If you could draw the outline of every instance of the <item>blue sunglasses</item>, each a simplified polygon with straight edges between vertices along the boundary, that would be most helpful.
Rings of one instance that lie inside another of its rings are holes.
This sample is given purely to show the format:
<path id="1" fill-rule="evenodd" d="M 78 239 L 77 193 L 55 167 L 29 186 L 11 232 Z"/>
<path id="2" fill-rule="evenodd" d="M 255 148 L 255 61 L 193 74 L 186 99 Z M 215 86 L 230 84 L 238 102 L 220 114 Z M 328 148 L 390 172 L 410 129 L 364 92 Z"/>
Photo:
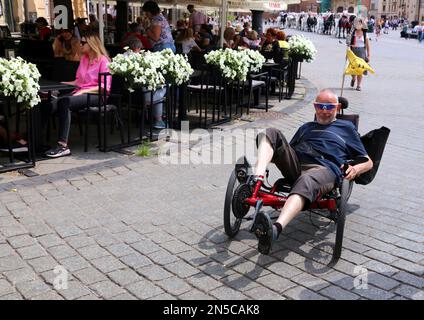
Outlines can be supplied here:
<path id="1" fill-rule="evenodd" d="M 314 107 L 319 109 L 322 110 L 327 110 L 331 111 L 332 110 L 338 106 L 338 103 L 326 103 L 314 102 Z"/>

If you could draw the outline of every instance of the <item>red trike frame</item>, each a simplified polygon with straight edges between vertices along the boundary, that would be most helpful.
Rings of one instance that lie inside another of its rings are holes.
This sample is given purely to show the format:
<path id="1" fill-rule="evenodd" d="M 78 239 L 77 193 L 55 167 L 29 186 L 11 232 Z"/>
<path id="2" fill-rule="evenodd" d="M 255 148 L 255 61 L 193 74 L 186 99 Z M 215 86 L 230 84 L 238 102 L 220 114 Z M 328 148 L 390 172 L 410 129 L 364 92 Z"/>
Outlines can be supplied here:
<path id="1" fill-rule="evenodd" d="M 245 203 L 246 203 L 250 206 L 255 207 L 258 201 L 262 199 L 262 206 L 269 206 L 277 210 L 281 209 L 285 204 L 289 196 L 279 195 L 275 194 L 277 188 L 276 183 L 269 192 L 260 189 L 264 182 L 259 180 L 256 183 L 253 193 L 251 197 L 245 199 Z M 331 197 L 327 198 L 323 198 L 322 196 L 318 196 L 318 197 L 315 201 L 310 204 L 310 209 L 326 209 L 334 213 L 337 209 L 336 199 Z"/>

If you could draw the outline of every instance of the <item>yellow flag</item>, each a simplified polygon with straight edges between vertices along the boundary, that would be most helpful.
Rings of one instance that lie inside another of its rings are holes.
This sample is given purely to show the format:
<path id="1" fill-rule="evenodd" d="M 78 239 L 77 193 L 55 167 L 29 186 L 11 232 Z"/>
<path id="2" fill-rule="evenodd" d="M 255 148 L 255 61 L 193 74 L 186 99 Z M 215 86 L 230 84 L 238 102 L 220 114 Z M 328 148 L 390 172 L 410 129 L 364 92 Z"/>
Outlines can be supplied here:
<path id="1" fill-rule="evenodd" d="M 348 49 L 347 52 L 347 57 L 349 61 L 349 64 L 345 70 L 345 74 L 350 75 L 363 75 L 364 71 L 369 71 L 374 74 L 375 72 L 365 60 L 361 58 L 356 56 L 352 51 L 352 50 Z"/>

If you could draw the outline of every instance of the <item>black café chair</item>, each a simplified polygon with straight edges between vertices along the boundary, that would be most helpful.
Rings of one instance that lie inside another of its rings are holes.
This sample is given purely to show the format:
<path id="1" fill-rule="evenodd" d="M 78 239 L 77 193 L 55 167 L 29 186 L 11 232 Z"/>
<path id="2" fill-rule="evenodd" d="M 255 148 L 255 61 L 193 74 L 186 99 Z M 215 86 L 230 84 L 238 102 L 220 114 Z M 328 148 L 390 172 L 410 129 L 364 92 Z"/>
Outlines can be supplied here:
<path id="1" fill-rule="evenodd" d="M 9 27 L 10 26 L 5 25 L 1 25 L 0 28 L 0 32 L 1 38 L 9 38 L 11 37 L 11 33 Z"/>
<path id="2" fill-rule="evenodd" d="M 274 52 L 274 62 L 278 64 L 277 66 L 271 68 L 270 80 L 270 84 L 272 88 L 278 87 L 279 93 L 279 103 L 282 100 L 284 92 L 285 83 L 287 79 L 289 67 L 290 62 L 288 56 L 288 49 L 280 48 Z"/>
<path id="3" fill-rule="evenodd" d="M 175 42 L 176 49 L 176 53 L 179 54 L 183 54 L 183 47 L 181 43 Z"/>
<path id="4" fill-rule="evenodd" d="M 54 58 L 53 63 L 53 67 L 51 76 L 51 80 L 56 81 L 71 81 L 75 80 L 76 76 L 76 73 L 79 66 L 79 62 L 77 61 L 70 61 L 66 60 L 63 58 Z"/>
<path id="5" fill-rule="evenodd" d="M 121 144 L 124 144 L 124 135 L 122 115 L 122 107 L 123 83 L 119 77 L 112 76 L 112 83 L 109 95 L 100 87 L 102 83 L 104 88 L 106 88 L 107 80 L 111 73 L 99 73 L 99 89 L 98 93 L 92 94 L 88 94 L 86 108 L 79 111 L 78 116 L 82 115 L 85 116 L 84 148 L 84 152 L 88 152 L 88 137 L 89 129 L 88 131 L 90 115 L 94 115 L 96 118 L 99 150 L 105 152 L 112 150 L 118 146 L 108 146 L 107 128 L 108 120 L 108 114 L 113 115 L 110 119 L 110 134 L 113 135 L 115 126 L 119 129 Z M 90 96 L 95 96 L 93 95 L 100 96 L 99 103 L 96 107 L 89 103 Z"/>
<path id="6" fill-rule="evenodd" d="M 249 92 L 247 108 L 247 113 L 248 115 L 250 110 L 251 104 L 251 100 L 253 94 L 254 100 L 253 107 L 259 105 L 260 95 L 263 88 L 265 91 L 265 109 L 268 113 L 269 101 L 269 96 L 270 76 L 270 72 L 266 72 L 256 73 L 250 73 L 248 76 L 248 85 L 249 87 L 248 92 Z"/>
<path id="7" fill-rule="evenodd" d="M 203 65 L 200 70 L 200 76 L 195 79 L 187 86 L 188 104 L 189 109 L 193 104 L 193 100 L 195 100 L 196 111 L 199 115 L 199 126 L 205 128 L 225 122 L 231 119 L 227 114 L 227 96 L 226 83 L 219 70 L 207 65 Z M 211 109 L 211 121 L 208 125 L 208 109 Z"/>

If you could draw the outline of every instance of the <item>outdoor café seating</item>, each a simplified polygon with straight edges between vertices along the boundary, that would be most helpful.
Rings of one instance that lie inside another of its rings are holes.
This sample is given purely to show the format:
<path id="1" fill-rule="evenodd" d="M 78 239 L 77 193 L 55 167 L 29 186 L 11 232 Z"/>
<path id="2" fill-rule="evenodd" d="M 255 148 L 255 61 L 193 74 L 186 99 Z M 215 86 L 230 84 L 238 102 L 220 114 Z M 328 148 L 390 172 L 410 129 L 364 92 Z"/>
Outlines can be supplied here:
<path id="1" fill-rule="evenodd" d="M 202 52 L 192 51 L 188 54 L 188 61 L 195 72 L 190 77 L 190 82 L 179 85 L 166 83 L 166 95 L 155 99 L 154 91 L 138 88 L 131 93 L 128 89 L 128 84 L 118 75 L 113 76 L 111 93 L 107 95 L 99 89 L 97 94 L 103 97 L 98 105 L 87 105 L 81 111 L 71 113 L 75 119 L 72 123 L 79 128 L 70 139 L 72 144 L 81 144 L 86 152 L 95 145 L 100 151 L 125 151 L 127 147 L 139 144 L 146 140 L 155 140 L 160 132 L 154 128 L 154 118 L 153 111 L 158 104 L 163 104 L 163 118 L 167 128 L 178 128 L 182 120 L 190 120 L 190 127 L 210 128 L 243 116 L 250 113 L 251 108 L 268 110 L 273 105 L 269 105 L 270 95 L 278 93 L 279 101 L 283 98 L 289 98 L 293 92 L 299 63 L 280 59 L 276 55 L 264 57 L 274 61 L 267 61 L 259 72 L 248 72 L 246 80 L 230 80 L 225 78 L 221 70 L 206 63 L 205 55 L 218 47 L 210 46 Z M 80 62 L 67 61 L 62 58 L 55 58 L 51 41 L 32 40 L 25 32 L 19 37 L 12 38 L 7 28 L 0 28 L 3 39 L 0 42 L 0 55 L 5 56 L 8 49 L 13 49 L 15 54 L 36 65 L 41 74 L 40 84 L 41 104 L 34 107 L 31 112 L 18 108 L 8 111 L 7 118 L 17 131 L 25 130 L 22 124 L 27 123 L 31 128 L 27 129 L 29 140 L 35 156 L 40 157 L 48 146 L 55 142 L 57 129 L 56 120 L 57 115 L 50 112 L 48 107 L 55 98 L 76 88 L 61 82 L 74 80 Z M 120 43 L 110 43 L 105 45 L 111 58 L 124 51 Z M 99 74 L 104 83 L 110 74 Z M 28 152 L 27 163 L 31 163 L 31 156 Z M 177 45 L 177 50 L 181 52 L 181 46 Z"/>

